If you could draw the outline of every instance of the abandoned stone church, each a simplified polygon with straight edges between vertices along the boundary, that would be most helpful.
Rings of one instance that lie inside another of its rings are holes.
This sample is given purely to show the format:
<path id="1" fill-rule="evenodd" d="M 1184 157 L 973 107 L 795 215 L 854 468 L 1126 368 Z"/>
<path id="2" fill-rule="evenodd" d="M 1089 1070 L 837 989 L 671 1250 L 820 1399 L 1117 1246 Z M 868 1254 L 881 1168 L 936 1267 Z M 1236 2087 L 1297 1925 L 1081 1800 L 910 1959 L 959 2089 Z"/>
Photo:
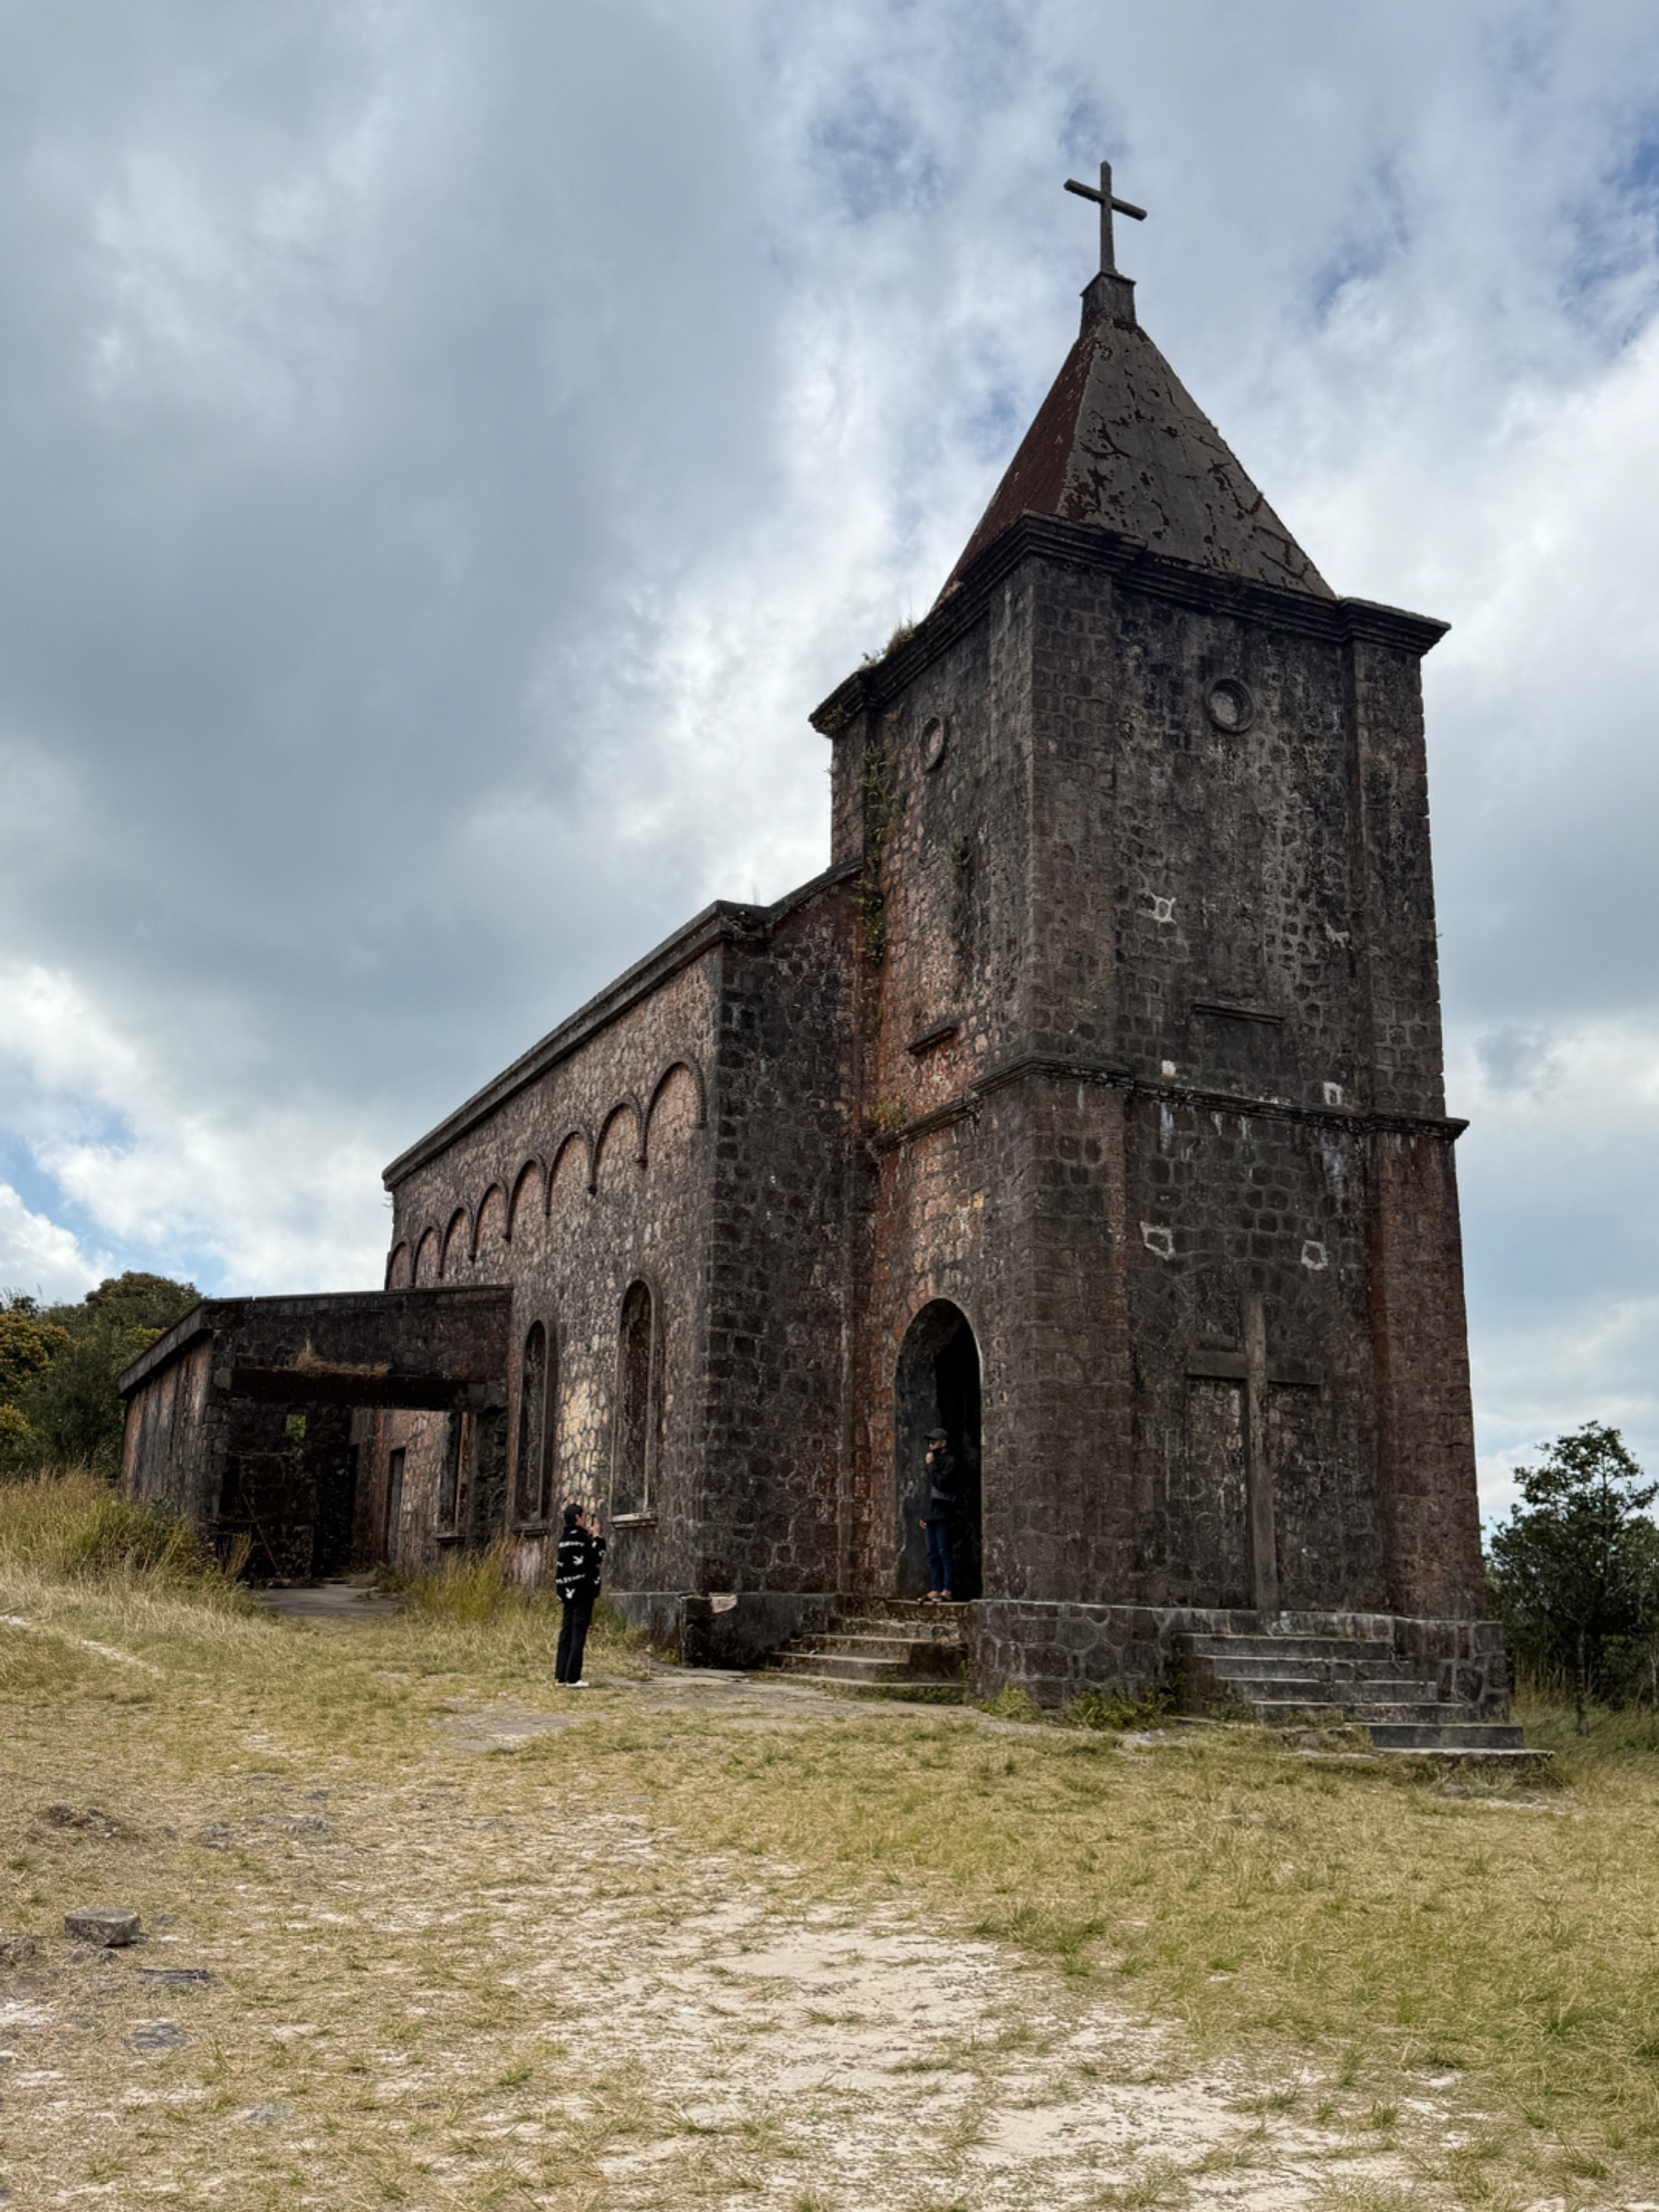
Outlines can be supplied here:
<path id="1" fill-rule="evenodd" d="M 1020 1682 L 1049 1702 L 1089 1683 L 1152 1680 L 1176 1637 L 1221 1622 L 1380 1636 L 1487 1715 L 1502 1710 L 1502 1644 L 1478 1618 L 1480 1565 L 1453 1150 L 1462 1124 L 1445 1115 L 1419 667 L 1442 623 L 1334 593 L 1145 334 L 1110 253 L 1108 176 L 1102 254 L 1076 343 L 931 611 L 811 715 L 834 759 L 830 866 L 774 906 L 712 905 L 401 1154 L 385 1172 L 395 1209 L 384 1292 L 207 1302 L 128 1370 L 127 1485 L 176 1501 L 223 1540 L 246 1531 L 263 1573 L 298 1577 L 505 1539 L 526 1578 L 545 1572 L 562 1503 L 595 1504 L 609 1532 L 611 1595 L 697 1661 L 747 1664 L 849 1603 L 921 1591 L 921 1439 L 944 1425 L 967 1475 L 957 1583 L 975 1683 Z"/>

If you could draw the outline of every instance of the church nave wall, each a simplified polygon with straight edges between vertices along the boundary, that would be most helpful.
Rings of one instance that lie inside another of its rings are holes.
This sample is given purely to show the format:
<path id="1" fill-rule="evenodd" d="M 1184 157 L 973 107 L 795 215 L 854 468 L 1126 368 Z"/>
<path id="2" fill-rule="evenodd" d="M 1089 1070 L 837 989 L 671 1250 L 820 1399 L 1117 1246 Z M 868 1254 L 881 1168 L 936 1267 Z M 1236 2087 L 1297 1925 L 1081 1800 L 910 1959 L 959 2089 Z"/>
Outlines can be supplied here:
<path id="1" fill-rule="evenodd" d="M 649 1492 L 614 1534 L 612 1572 L 679 1576 L 698 1441 L 686 1414 L 702 1344 L 702 1292 L 709 1199 L 706 1098 L 712 1034 L 708 961 L 675 977 L 549 1072 L 510 1097 L 398 1185 L 388 1280 L 507 1283 L 514 1289 L 514 1359 L 499 1421 L 502 1467 L 493 1522 L 483 1526 L 476 1510 L 446 1528 L 437 1520 L 428 1435 L 401 1416 L 382 1424 L 374 1443 L 381 1487 L 388 1454 L 404 1449 L 407 1481 L 420 1474 L 426 1552 L 435 1556 L 448 1540 L 485 1539 L 501 1525 L 513 1535 L 520 1571 L 532 1579 L 543 1571 L 562 1504 L 573 1499 L 611 1511 L 624 1304 L 634 1285 L 647 1285 L 652 1313 Z M 470 1465 L 480 1440 L 469 1426 L 459 1456 Z"/>

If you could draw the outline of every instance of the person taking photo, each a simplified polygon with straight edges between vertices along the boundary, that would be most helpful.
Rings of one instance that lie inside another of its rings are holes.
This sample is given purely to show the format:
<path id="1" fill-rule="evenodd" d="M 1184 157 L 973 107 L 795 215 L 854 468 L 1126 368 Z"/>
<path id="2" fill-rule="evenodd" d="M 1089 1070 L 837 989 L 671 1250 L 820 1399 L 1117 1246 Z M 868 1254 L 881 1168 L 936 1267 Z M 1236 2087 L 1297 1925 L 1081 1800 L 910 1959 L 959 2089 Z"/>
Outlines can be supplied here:
<path id="1" fill-rule="evenodd" d="M 562 1621 L 556 1662 L 556 1683 L 581 1689 L 590 1686 L 582 1676 L 585 1643 L 600 1587 L 606 1540 L 597 1533 L 592 1519 L 580 1505 L 570 1504 L 564 1508 L 562 1532 L 556 1548 L 555 1565 L 555 1589 L 562 1602 Z"/>

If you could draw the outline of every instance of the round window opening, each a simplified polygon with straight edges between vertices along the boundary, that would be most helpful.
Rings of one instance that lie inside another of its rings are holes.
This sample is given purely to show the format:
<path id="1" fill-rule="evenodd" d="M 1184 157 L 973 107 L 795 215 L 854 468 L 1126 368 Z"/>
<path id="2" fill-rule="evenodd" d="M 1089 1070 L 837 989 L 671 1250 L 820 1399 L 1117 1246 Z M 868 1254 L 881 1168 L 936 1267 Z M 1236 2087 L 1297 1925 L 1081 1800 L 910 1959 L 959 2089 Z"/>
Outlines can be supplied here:
<path id="1" fill-rule="evenodd" d="M 1249 690 L 1241 680 L 1227 678 L 1211 684 L 1206 696 L 1206 710 L 1213 726 L 1224 733 L 1237 734 L 1248 729 L 1253 718 L 1254 704 Z"/>
<path id="2" fill-rule="evenodd" d="M 922 732 L 921 743 L 921 758 L 924 769 L 931 772 L 938 768 L 945 757 L 949 741 L 949 724 L 945 719 L 935 717 L 927 721 Z"/>

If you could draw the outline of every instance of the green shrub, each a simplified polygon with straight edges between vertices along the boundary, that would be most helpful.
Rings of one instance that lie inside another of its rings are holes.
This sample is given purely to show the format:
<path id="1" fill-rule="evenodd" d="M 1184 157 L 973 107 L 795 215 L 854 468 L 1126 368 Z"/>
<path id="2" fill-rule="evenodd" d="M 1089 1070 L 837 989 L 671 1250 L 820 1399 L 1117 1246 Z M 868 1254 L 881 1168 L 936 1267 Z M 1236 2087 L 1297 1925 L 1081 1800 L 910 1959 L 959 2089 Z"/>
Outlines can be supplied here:
<path id="1" fill-rule="evenodd" d="M 40 1473 L 0 1486 L 0 1567 L 13 1565 L 81 1581 L 135 1582 L 179 1586 L 223 1586 L 234 1577 L 235 1566 L 226 1569 L 187 1522 L 161 1506 L 133 1501 L 112 1490 L 98 1475 L 84 1467 Z"/>
<path id="2" fill-rule="evenodd" d="M 161 1509 L 134 1502 L 107 1490 L 94 1502 L 80 1525 L 65 1533 L 65 1564 L 70 1571 L 94 1578 L 121 1575 L 144 1576 L 167 1581 L 194 1581 L 219 1573 L 218 1562 L 190 1524 Z"/>
<path id="3" fill-rule="evenodd" d="M 106 1280 L 78 1303 L 41 1307 L 18 1292 L 0 1293 L 0 1407 L 11 1416 L 0 1421 L 0 1467 L 10 1470 L 45 1462 L 64 1466 L 84 1465 L 112 1476 L 119 1466 L 125 1415 L 115 1380 L 128 1364 L 199 1301 L 195 1286 L 149 1273 L 131 1271 Z"/>
<path id="4" fill-rule="evenodd" d="M 1173 1701 L 1168 1692 L 1158 1691 L 1134 1698 L 1121 1690 L 1094 1688 L 1080 1692 L 1066 1703 L 1062 1717 L 1066 1725 L 1099 1730 L 1116 1730 L 1156 1727 L 1170 1716 Z"/>
<path id="5" fill-rule="evenodd" d="M 1025 1688 L 1009 1682 L 991 1699 L 981 1701 L 981 1710 L 995 1718 L 1025 1723 L 1040 1723 L 1045 1717 Z"/>
<path id="6" fill-rule="evenodd" d="M 401 1586 L 404 1606 L 410 1612 L 459 1623 L 478 1623 L 528 1607 L 534 1601 L 532 1593 L 509 1574 L 507 1547 L 499 1540 L 483 1553 L 449 1553 L 435 1569 L 413 1575 Z"/>
<path id="7" fill-rule="evenodd" d="M 1659 1484 L 1647 1480 L 1615 1429 L 1592 1422 L 1546 1446 L 1540 1465 L 1515 1470 L 1521 1500 L 1488 1539 L 1487 1601 L 1502 1624 L 1513 1659 L 1542 1681 L 1558 1680 L 1570 1687 L 1579 1735 L 1587 1734 L 1591 1701 L 1618 1706 L 1653 1694 L 1659 1683 L 1659 1529 L 1650 1515 Z"/>

